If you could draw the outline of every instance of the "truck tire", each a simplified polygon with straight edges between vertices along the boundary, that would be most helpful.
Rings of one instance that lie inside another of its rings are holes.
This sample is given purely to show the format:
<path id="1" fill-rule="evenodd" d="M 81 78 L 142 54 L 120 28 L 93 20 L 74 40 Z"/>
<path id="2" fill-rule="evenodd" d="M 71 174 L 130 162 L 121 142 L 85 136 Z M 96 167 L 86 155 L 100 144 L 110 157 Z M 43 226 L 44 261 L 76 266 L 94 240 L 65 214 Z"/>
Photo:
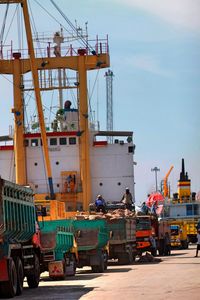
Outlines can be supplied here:
<path id="1" fill-rule="evenodd" d="M 16 295 L 21 295 L 23 290 L 24 273 L 23 266 L 21 259 L 18 257 L 14 259 L 15 263 L 16 270 L 17 274 L 17 288 Z"/>
<path id="2" fill-rule="evenodd" d="M 108 263 L 108 253 L 106 252 L 104 252 L 104 271 L 108 270 L 107 269 Z"/>
<path id="3" fill-rule="evenodd" d="M 101 253 L 99 259 L 99 265 L 95 265 L 91 266 L 92 270 L 92 272 L 97 273 L 103 273 L 105 270 L 105 266 L 104 255 L 105 254 Z"/>
<path id="4" fill-rule="evenodd" d="M 30 273 L 32 274 L 25 276 L 27 277 L 27 281 L 29 288 L 37 288 L 39 284 L 40 278 L 40 264 L 39 260 L 38 255 L 35 254 L 34 257 L 34 268 L 33 273 Z"/>
<path id="5" fill-rule="evenodd" d="M 77 265 L 77 261 L 75 256 L 76 255 L 72 254 L 70 260 L 70 266 L 72 263 L 72 273 L 69 275 L 66 276 L 75 276 L 76 272 Z M 67 266 L 66 267 L 67 269 Z"/>
<path id="6" fill-rule="evenodd" d="M 132 264 L 133 262 L 133 254 L 131 249 L 130 248 L 127 252 L 121 253 L 120 257 L 118 259 L 119 264 L 121 265 L 125 265 Z"/>
<path id="7" fill-rule="evenodd" d="M 8 263 L 8 272 L 9 280 L 1 283 L 2 284 L 1 295 L 6 298 L 12 298 L 16 295 L 17 289 L 17 274 L 15 264 L 12 258 L 10 259 L 9 259 L 7 263 Z"/>
<path id="8" fill-rule="evenodd" d="M 184 249 L 188 249 L 188 242 L 189 241 L 185 240 L 181 242 L 181 248 Z"/>

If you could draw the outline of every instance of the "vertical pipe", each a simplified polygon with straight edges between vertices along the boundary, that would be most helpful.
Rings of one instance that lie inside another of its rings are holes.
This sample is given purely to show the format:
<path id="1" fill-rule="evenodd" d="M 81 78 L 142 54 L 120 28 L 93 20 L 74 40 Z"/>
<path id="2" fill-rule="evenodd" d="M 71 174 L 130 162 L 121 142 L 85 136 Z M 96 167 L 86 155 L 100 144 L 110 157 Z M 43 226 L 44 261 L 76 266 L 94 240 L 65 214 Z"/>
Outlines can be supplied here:
<path id="1" fill-rule="evenodd" d="M 13 78 L 14 86 L 13 84 L 14 92 L 14 111 L 13 109 L 15 123 L 14 121 L 14 149 L 15 157 L 16 179 L 16 183 L 22 185 L 27 185 L 26 170 L 25 150 L 24 143 L 24 110 L 23 112 L 24 105 L 22 97 L 21 88 L 21 81 L 20 60 L 21 54 L 19 53 L 14 53 L 13 55 L 14 59 L 13 66 Z"/>
<path id="2" fill-rule="evenodd" d="M 85 60 L 86 56 L 82 52 L 78 58 L 79 85 L 79 114 L 80 128 L 80 132 L 82 133 L 80 137 L 80 163 L 81 177 L 83 189 L 83 208 L 84 210 L 88 210 L 89 203 L 91 202 L 91 188 L 90 165 L 90 158 L 89 149 L 90 141 L 88 121 L 88 113 L 87 90 L 87 76 L 86 71 Z"/>

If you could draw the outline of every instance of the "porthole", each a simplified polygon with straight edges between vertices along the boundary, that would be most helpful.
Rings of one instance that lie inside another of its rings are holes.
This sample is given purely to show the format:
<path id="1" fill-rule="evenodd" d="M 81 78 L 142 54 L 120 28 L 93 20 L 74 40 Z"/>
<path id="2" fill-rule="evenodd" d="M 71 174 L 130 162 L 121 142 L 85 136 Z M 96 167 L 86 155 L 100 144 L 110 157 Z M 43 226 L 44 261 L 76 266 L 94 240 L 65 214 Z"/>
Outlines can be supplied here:
<path id="1" fill-rule="evenodd" d="M 75 145 L 76 143 L 76 138 L 74 137 L 70 137 L 69 140 L 69 144 L 71 145 Z"/>
<path id="2" fill-rule="evenodd" d="M 50 146 L 54 146 L 57 145 L 57 138 L 50 138 Z"/>
<path id="3" fill-rule="evenodd" d="M 31 139 L 31 146 L 33 147 L 37 147 L 38 145 L 38 139 Z"/>
<path id="4" fill-rule="evenodd" d="M 64 137 L 59 139 L 60 145 L 66 145 L 67 143 L 67 139 Z"/>

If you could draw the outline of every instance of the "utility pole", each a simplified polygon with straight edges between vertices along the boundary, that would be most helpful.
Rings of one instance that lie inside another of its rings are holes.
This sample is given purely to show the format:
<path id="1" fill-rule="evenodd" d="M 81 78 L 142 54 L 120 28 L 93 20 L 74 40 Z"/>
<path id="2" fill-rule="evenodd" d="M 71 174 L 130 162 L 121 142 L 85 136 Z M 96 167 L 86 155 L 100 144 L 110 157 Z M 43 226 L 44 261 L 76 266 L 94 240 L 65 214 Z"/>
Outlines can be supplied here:
<path id="1" fill-rule="evenodd" d="M 161 170 L 157 167 L 155 167 L 150 170 L 153 172 L 155 172 L 155 176 L 156 188 L 156 193 L 158 191 L 157 182 L 157 172 Z"/>

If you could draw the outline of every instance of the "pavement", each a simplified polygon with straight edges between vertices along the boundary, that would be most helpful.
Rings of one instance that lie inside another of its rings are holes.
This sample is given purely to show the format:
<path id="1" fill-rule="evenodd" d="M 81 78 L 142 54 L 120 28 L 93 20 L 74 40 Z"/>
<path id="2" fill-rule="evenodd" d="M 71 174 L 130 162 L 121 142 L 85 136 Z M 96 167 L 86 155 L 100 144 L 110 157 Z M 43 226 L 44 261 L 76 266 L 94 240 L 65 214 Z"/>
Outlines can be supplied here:
<path id="1" fill-rule="evenodd" d="M 155 263 L 137 263 L 130 265 L 119 266 L 116 262 L 111 261 L 105 274 L 97 273 L 92 273 L 90 268 L 78 269 L 76 276 L 67 278 L 67 280 L 59 281 L 53 281 L 48 278 L 48 273 L 43 272 L 39 288 L 35 289 L 29 289 L 25 281 L 23 295 L 15 297 L 18 300 L 23 300 L 27 299 L 36 300 L 61 300 L 59 299 L 75 300 L 79 299 L 84 300 L 132 300 L 152 300 L 172 300 L 191 300 L 200 300 L 200 255 L 197 259 L 195 256 L 196 246 L 192 245 L 187 250 L 172 250 L 172 256 L 161 257 L 162 261 Z"/>

